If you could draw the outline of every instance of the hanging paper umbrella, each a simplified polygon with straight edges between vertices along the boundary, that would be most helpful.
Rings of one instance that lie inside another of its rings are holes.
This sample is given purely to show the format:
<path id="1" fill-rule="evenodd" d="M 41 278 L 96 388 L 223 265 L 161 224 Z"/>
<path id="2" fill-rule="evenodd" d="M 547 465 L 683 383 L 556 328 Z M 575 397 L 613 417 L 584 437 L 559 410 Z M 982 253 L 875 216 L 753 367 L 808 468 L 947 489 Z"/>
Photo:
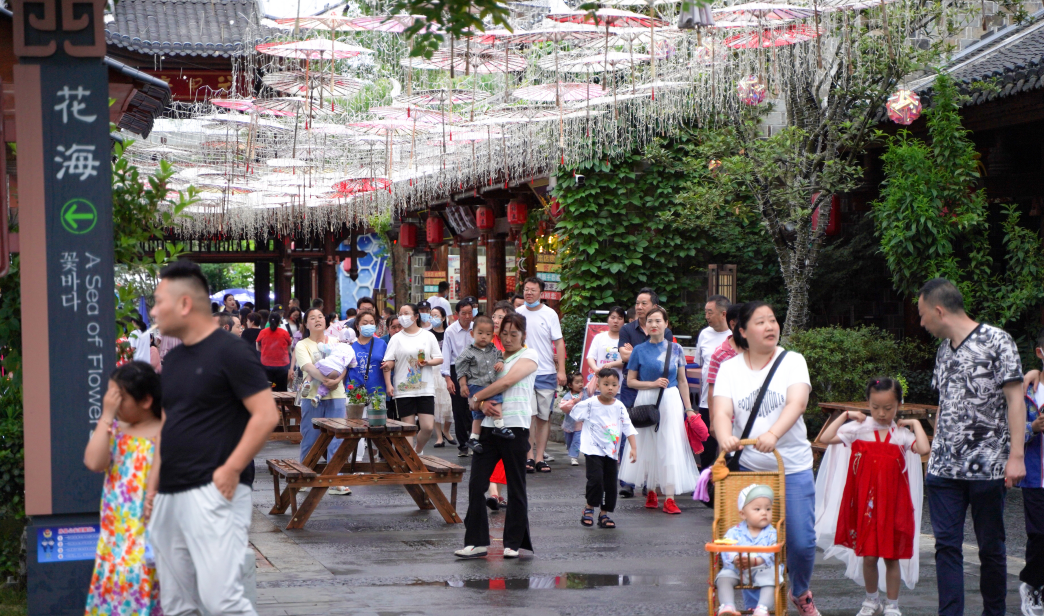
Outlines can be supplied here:
<path id="1" fill-rule="evenodd" d="M 550 14 L 546 17 L 556 22 L 592 25 L 600 27 L 640 27 L 644 28 L 653 27 L 666 27 L 670 23 L 664 20 L 620 9 L 601 8 L 592 12 L 582 11 L 574 11 Z"/>
<path id="2" fill-rule="evenodd" d="M 770 22 L 803 19 L 814 16 L 815 8 L 795 5 L 751 2 L 713 10 L 713 14 L 717 26 L 722 27 L 722 22 L 758 20 L 762 22 L 768 21 Z"/>
<path id="3" fill-rule="evenodd" d="M 520 55 L 486 49 L 476 51 L 458 51 L 454 53 L 444 50 L 434 52 L 428 63 L 440 69 L 447 70 L 452 69 L 459 72 L 466 72 L 468 68 L 478 74 L 496 74 L 508 72 L 520 72 L 525 70 L 527 66 L 527 61 L 525 57 Z"/>
<path id="4" fill-rule="evenodd" d="M 498 139 L 503 135 L 499 132 L 458 132 L 453 135 L 453 142 L 459 144 L 473 143 L 493 139 Z M 439 146 L 444 145 L 443 141 L 439 139 L 433 139 L 428 141 L 428 145 Z"/>
<path id="5" fill-rule="evenodd" d="M 362 90 L 369 82 L 343 75 L 335 75 L 331 78 L 317 73 L 311 74 L 307 81 L 304 71 L 293 70 L 265 74 L 262 78 L 262 82 L 267 86 L 277 91 L 297 96 L 305 95 L 314 89 L 323 88 L 333 96 L 346 97 L 356 94 Z"/>
<path id="6" fill-rule="evenodd" d="M 545 42 L 583 41 L 601 38 L 602 32 L 593 26 L 564 23 L 560 26 L 555 28 L 545 28 L 530 30 L 521 30 L 511 31 L 500 29 L 486 31 L 471 38 L 488 46 L 497 43 L 513 46 Z"/>
<path id="7" fill-rule="evenodd" d="M 725 39 L 724 43 L 727 47 L 735 49 L 752 49 L 760 47 L 764 48 L 785 46 L 808 41 L 820 35 L 823 31 L 807 25 L 791 25 L 780 29 L 770 29 L 749 32 L 732 36 Z"/>
<path id="8" fill-rule="evenodd" d="M 411 96 L 404 96 L 394 99 L 395 104 L 406 104 L 429 107 L 440 106 L 444 104 L 456 105 L 469 103 L 483 100 L 491 96 L 483 91 L 474 92 L 470 90 L 455 89 L 449 92 L 443 88 L 438 90 L 415 90 Z"/>
<path id="9" fill-rule="evenodd" d="M 455 114 L 431 110 L 407 107 L 383 106 L 370 108 L 368 113 L 387 120 L 407 121 L 411 121 L 415 120 L 425 124 L 439 124 L 445 122 L 452 123 L 461 121 L 461 117 Z"/>
<path id="10" fill-rule="evenodd" d="M 231 99 L 213 98 L 209 101 L 214 105 L 220 107 L 238 111 L 249 112 L 254 110 L 253 100 L 252 98 L 240 99 Z"/>
<path id="11" fill-rule="evenodd" d="M 921 115 L 922 107 L 919 95 L 915 92 L 905 89 L 899 89 L 887 99 L 886 108 L 889 119 L 899 124 L 906 125 L 910 125 Z"/>
<path id="12" fill-rule="evenodd" d="M 764 101 L 767 95 L 766 87 L 760 78 L 754 75 L 749 75 L 738 82 L 736 87 L 740 100 L 744 103 L 752 106 L 757 105 Z"/>
<path id="13" fill-rule="evenodd" d="M 301 168 L 314 166 L 312 165 L 313 164 L 303 160 L 291 158 L 276 158 L 267 160 L 266 163 L 269 167 L 282 168 Z"/>
<path id="14" fill-rule="evenodd" d="M 303 17 L 296 17 L 276 19 L 275 23 L 285 29 L 295 29 L 293 28 L 334 31 L 343 30 L 353 30 L 352 23 L 352 18 L 338 15 L 319 15 L 321 16 Z"/>
<path id="15" fill-rule="evenodd" d="M 361 193 L 384 189 L 390 187 L 392 183 L 389 179 L 381 177 L 367 177 L 363 178 L 352 178 L 340 181 L 334 184 L 332 188 L 339 196 L 349 196 Z"/>
<path id="16" fill-rule="evenodd" d="M 411 26 L 417 21 L 427 21 L 427 17 L 416 15 L 390 15 L 386 16 L 364 16 L 353 18 L 350 22 L 352 27 L 357 30 L 386 32 L 389 33 L 401 33 Z M 426 27 L 424 31 L 434 31 L 438 29 L 433 24 Z"/>
<path id="17" fill-rule="evenodd" d="M 558 94 L 563 102 L 577 101 L 604 96 L 610 93 L 600 85 L 587 83 L 562 83 L 560 84 L 543 84 L 525 87 L 512 92 L 512 97 L 532 102 L 554 102 L 556 98 L 556 89 Z"/>
<path id="18" fill-rule="evenodd" d="M 374 52 L 369 49 L 336 41 L 329 41 L 322 39 L 312 39 L 303 41 L 266 43 L 257 45 L 256 50 L 263 54 L 281 57 L 301 59 L 341 59 L 354 57 L 363 54 L 369 54 Z"/>
<path id="19" fill-rule="evenodd" d="M 631 54 L 616 51 L 605 54 L 590 55 L 576 58 L 560 59 L 559 70 L 566 72 L 596 72 L 613 71 L 630 67 L 633 64 L 639 64 L 649 61 L 650 56 L 646 54 Z M 538 62 L 538 66 L 545 70 L 554 70 L 553 59 L 545 58 Z"/>

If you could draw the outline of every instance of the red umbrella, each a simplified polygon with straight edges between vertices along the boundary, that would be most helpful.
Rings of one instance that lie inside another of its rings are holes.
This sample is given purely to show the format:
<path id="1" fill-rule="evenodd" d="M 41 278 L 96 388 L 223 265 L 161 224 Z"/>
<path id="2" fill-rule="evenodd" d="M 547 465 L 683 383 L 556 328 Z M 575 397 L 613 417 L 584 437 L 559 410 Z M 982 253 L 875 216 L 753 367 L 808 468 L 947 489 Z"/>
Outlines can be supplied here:
<path id="1" fill-rule="evenodd" d="M 331 187 L 339 196 L 351 196 L 360 193 L 374 191 L 387 188 L 392 184 L 391 180 L 381 177 L 367 177 L 365 178 L 357 178 L 347 179 L 336 183 Z"/>
<path id="2" fill-rule="evenodd" d="M 814 26 L 802 25 L 793 25 L 780 29 L 768 29 L 760 31 L 753 31 L 728 37 L 724 42 L 727 47 L 735 49 L 747 49 L 779 47 L 808 41 L 822 34 L 822 27 L 817 30 Z"/>

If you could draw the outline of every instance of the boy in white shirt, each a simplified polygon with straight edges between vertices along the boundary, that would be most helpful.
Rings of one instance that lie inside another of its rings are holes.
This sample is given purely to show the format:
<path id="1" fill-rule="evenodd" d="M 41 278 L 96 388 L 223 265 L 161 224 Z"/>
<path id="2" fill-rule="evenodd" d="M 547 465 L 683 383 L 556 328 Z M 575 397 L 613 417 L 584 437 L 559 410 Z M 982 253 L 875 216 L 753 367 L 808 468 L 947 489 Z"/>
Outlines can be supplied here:
<path id="1" fill-rule="evenodd" d="M 595 507 L 599 507 L 598 527 L 612 529 L 617 527 L 607 514 L 614 511 L 617 497 L 616 490 L 618 471 L 617 459 L 622 435 L 627 438 L 629 446 L 628 451 L 631 462 L 636 461 L 637 456 L 635 436 L 637 432 L 631 423 L 626 407 L 615 397 L 621 383 L 616 371 L 604 366 L 597 374 L 599 395 L 576 404 L 570 414 L 575 421 L 582 422 L 580 451 L 585 455 L 587 481 L 586 492 L 586 503 L 581 520 L 582 525 L 589 527 L 594 525 L 593 515 Z"/>

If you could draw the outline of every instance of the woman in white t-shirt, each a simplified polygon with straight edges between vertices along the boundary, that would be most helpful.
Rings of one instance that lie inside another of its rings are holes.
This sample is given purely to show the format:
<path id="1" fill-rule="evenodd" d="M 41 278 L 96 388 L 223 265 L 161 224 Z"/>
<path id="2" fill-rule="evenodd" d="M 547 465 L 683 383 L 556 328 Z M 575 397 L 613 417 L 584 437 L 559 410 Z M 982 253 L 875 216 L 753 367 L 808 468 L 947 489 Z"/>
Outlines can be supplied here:
<path id="1" fill-rule="evenodd" d="M 786 352 L 770 382 L 748 437 L 757 441 L 755 446 L 742 448 L 740 455 L 741 470 L 778 471 L 774 451 L 778 451 L 783 461 L 786 475 L 785 502 L 787 517 L 787 568 L 793 600 L 802 614 L 817 614 L 809 587 L 815 558 L 815 488 L 812 467 L 812 453 L 803 418 L 811 389 L 810 378 L 804 357 L 794 352 Z M 773 365 L 785 350 L 778 345 L 780 329 L 772 308 L 763 302 L 755 301 L 741 307 L 732 338 L 741 351 L 739 355 L 722 363 L 715 382 L 712 416 L 721 451 L 730 452 L 740 449 L 738 444 L 753 407 Z"/>
<path id="2" fill-rule="evenodd" d="M 511 313 L 502 318 L 499 335 L 504 348 L 504 365 L 497 380 L 470 398 L 471 408 L 484 412 L 480 439 L 483 449 L 473 455 L 470 481 L 468 510 L 465 520 L 465 547 L 454 554 L 461 558 L 480 558 L 486 556 L 490 540 L 485 498 L 490 476 L 498 462 L 502 459 L 508 487 L 508 495 L 503 534 L 503 558 L 517 558 L 521 549 L 532 550 L 528 520 L 528 506 L 525 482 L 527 457 L 533 404 L 536 394 L 534 388 L 539 359 L 536 351 L 525 346 L 527 320 L 519 314 Z M 492 437 L 495 417 L 503 418 L 504 425 L 515 435 L 512 439 Z M 498 405 L 488 400 L 496 394 L 503 394 L 503 403 Z"/>
<path id="3" fill-rule="evenodd" d="M 387 393 L 394 399 L 400 421 L 420 426 L 415 445 L 417 452 L 422 452 L 434 429 L 435 395 L 435 377 L 432 367 L 441 364 L 443 360 L 440 346 L 436 338 L 430 331 L 422 329 L 417 322 L 418 310 L 414 304 L 405 304 L 400 307 L 398 320 L 404 329 L 390 338 L 382 366 L 384 372 Z"/>
<path id="4" fill-rule="evenodd" d="M 594 337 L 588 350 L 585 360 L 590 371 L 587 384 L 589 394 L 594 395 L 596 391 L 597 381 L 596 374 L 603 367 L 611 368 L 617 372 L 619 382 L 623 383 L 623 374 L 624 362 L 621 358 L 619 351 L 620 328 L 627 323 L 626 311 L 622 307 L 616 306 L 611 309 L 607 321 L 609 330 L 600 332 Z"/>

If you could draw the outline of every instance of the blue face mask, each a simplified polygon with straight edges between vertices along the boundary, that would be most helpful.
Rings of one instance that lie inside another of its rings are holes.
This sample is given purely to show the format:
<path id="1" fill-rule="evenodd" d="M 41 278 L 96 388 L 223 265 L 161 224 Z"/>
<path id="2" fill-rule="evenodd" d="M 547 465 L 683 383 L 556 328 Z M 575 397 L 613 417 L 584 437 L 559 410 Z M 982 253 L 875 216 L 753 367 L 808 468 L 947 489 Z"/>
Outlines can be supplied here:
<path id="1" fill-rule="evenodd" d="M 361 325 L 360 328 L 360 335 L 364 337 L 371 337 L 375 334 L 376 330 L 376 325 Z"/>
<path id="2" fill-rule="evenodd" d="M 430 314 L 426 313 L 422 313 L 421 312 L 420 317 L 421 322 L 426 324 L 431 322 L 431 318 Z"/>
<path id="3" fill-rule="evenodd" d="M 540 306 L 541 302 L 538 300 L 537 302 L 531 303 L 527 301 L 525 302 L 525 306 L 528 308 L 536 308 Z"/>
<path id="4" fill-rule="evenodd" d="M 439 327 L 442 323 L 442 319 L 441 319 L 437 317 L 432 317 L 430 320 L 432 327 Z"/>

